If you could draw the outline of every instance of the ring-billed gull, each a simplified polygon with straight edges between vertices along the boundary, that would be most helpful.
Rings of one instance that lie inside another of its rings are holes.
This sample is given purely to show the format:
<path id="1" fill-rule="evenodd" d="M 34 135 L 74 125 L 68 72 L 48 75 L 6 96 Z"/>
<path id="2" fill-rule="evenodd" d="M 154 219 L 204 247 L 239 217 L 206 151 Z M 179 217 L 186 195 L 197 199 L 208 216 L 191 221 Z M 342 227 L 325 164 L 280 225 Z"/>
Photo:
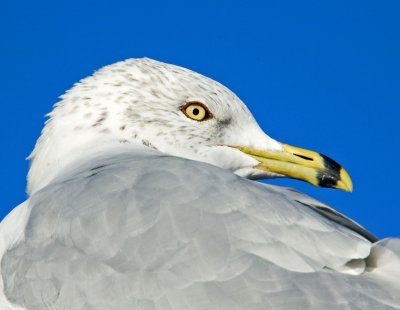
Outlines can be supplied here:
<path id="1" fill-rule="evenodd" d="M 291 189 L 262 184 L 249 180 L 284 176 L 303 180 L 318 186 L 352 190 L 351 178 L 339 164 L 323 155 L 277 142 L 263 132 L 241 100 L 221 84 L 189 70 L 148 59 L 132 59 L 108 66 L 76 84 L 55 106 L 30 158 L 31 165 L 28 177 L 29 199 L 13 210 L 0 225 L 1 282 L 0 309 L 123 309 L 186 310 L 219 309 L 400 309 L 400 239 L 378 240 L 359 225 L 331 208 Z"/>

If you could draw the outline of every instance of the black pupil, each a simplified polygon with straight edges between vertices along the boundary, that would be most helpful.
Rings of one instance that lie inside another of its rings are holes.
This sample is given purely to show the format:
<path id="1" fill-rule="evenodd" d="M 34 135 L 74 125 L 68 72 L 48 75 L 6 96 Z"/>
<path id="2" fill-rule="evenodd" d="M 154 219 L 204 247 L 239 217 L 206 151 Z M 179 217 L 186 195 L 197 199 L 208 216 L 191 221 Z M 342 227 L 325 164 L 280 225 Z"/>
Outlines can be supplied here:
<path id="1" fill-rule="evenodd" d="M 192 112 L 193 112 L 193 114 L 197 116 L 197 114 L 198 116 L 200 112 L 198 108 L 194 108 Z"/>

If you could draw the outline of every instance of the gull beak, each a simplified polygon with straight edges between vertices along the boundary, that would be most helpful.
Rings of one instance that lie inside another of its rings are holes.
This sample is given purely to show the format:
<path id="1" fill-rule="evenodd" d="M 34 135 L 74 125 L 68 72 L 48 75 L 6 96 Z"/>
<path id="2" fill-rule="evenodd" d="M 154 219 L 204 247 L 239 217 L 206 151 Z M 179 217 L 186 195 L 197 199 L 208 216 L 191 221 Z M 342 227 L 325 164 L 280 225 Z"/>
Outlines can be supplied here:
<path id="1" fill-rule="evenodd" d="M 259 164 L 253 168 L 273 173 L 282 176 L 305 181 L 319 187 L 324 187 L 340 189 L 345 191 L 352 192 L 353 188 L 351 179 L 346 171 L 337 163 L 333 160 L 319 153 L 283 144 L 283 150 L 273 152 L 263 151 L 247 147 L 237 146 L 233 147 L 257 160 Z"/>

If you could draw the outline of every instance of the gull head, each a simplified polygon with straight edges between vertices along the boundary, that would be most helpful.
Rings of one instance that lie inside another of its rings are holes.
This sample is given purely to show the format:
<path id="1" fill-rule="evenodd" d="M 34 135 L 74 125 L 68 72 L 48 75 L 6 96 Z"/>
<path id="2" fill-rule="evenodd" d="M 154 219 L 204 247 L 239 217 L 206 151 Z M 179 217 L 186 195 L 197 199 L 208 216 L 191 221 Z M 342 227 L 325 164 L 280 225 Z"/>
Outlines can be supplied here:
<path id="1" fill-rule="evenodd" d="M 281 177 L 289 177 L 305 181 L 317 186 L 335 188 L 352 191 L 352 184 L 350 178 L 345 170 L 333 160 L 316 152 L 306 150 L 281 143 L 271 138 L 261 129 L 252 115 L 243 102 L 231 91 L 219 83 L 202 75 L 184 68 L 144 58 L 146 59 L 130 59 L 104 67 L 91 76 L 82 80 L 61 97 L 61 101 L 56 104 L 30 157 L 31 167 L 28 176 L 28 190 L 30 194 L 46 185 L 66 166 L 77 160 L 83 160 L 86 154 L 114 147 L 118 144 L 131 144 L 153 149 L 171 155 L 208 163 L 231 171 L 243 177 L 254 179 Z"/>

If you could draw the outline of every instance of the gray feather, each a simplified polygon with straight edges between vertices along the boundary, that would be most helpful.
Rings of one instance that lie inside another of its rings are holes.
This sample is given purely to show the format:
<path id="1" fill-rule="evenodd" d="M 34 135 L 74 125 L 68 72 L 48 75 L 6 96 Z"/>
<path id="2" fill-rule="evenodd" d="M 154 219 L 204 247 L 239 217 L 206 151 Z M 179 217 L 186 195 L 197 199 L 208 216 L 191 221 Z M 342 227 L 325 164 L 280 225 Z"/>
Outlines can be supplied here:
<path id="1" fill-rule="evenodd" d="M 29 203 L 32 209 L 25 231 L 25 239 L 5 253 L 1 263 L 6 296 L 11 301 L 28 309 L 147 309 L 161 310 L 244 309 L 400 309 L 400 282 L 376 271 L 382 260 L 386 265 L 395 264 L 399 268 L 400 240 L 383 241 L 371 250 L 371 244 L 358 230 L 326 217 L 309 207 L 311 198 L 290 190 L 261 184 L 241 178 L 228 171 L 206 164 L 152 152 L 133 155 L 127 151 L 95 158 L 69 172 L 32 196 Z M 359 267 L 364 266 L 358 276 L 344 273 L 343 268 Z"/>

